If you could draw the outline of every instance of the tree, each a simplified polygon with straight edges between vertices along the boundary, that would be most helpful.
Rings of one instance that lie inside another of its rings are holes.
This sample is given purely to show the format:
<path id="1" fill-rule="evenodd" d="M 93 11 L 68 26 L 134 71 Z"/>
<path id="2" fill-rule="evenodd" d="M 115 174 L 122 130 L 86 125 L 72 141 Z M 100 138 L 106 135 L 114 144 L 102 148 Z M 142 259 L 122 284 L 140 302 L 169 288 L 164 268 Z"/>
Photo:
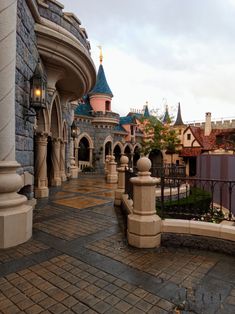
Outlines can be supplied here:
<path id="1" fill-rule="evenodd" d="M 169 124 L 164 125 L 162 122 L 155 117 L 152 116 L 147 119 L 146 118 L 141 121 L 142 123 L 142 131 L 144 132 L 143 147 L 143 153 L 146 155 L 150 153 L 150 151 L 155 150 L 166 150 L 166 152 L 173 155 L 173 154 L 177 152 L 177 147 L 180 142 L 180 140 L 178 139 L 176 131 L 169 126 Z"/>

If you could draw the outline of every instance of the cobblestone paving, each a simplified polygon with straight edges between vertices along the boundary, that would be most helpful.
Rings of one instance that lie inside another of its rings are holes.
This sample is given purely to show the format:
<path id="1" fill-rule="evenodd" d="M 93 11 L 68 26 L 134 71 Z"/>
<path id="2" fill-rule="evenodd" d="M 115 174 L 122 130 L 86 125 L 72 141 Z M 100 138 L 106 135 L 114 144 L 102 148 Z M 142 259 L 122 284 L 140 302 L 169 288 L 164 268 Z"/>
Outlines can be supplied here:
<path id="1" fill-rule="evenodd" d="M 0 313 L 56 313 L 135 313 L 177 313 L 176 307 L 181 308 L 181 313 L 235 313 L 235 257 L 211 252 L 182 248 L 165 248 L 146 250 L 139 250 L 128 246 L 125 235 L 125 220 L 119 208 L 113 207 L 113 200 L 115 185 L 106 184 L 103 178 L 89 175 L 65 183 L 61 189 L 51 190 L 49 202 L 41 201 L 34 213 L 34 230 L 33 237 L 30 241 L 15 248 L 0 250 Z"/>

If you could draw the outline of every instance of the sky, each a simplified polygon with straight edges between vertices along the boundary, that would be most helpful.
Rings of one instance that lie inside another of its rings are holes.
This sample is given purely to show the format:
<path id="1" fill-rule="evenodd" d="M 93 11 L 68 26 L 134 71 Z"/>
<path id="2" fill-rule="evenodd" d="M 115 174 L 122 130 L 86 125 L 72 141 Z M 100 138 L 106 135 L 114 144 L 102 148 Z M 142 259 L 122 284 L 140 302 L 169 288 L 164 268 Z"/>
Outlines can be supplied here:
<path id="1" fill-rule="evenodd" d="M 235 118 L 235 0 L 110 0 L 60 0 L 65 6 L 64 11 L 75 13 L 86 29 L 91 46 L 91 54 L 97 69 L 99 65 L 99 50 L 97 46 L 102 45 L 104 58 L 103 63 L 107 80 L 114 95 L 112 102 L 112 111 L 118 112 L 121 116 L 127 114 L 131 108 L 142 109 L 148 100 L 149 109 L 161 116 L 167 104 L 171 115 L 176 115 L 177 105 L 180 101 L 183 121 L 191 121 L 204 120 L 206 112 L 212 112 L 212 119 Z"/>

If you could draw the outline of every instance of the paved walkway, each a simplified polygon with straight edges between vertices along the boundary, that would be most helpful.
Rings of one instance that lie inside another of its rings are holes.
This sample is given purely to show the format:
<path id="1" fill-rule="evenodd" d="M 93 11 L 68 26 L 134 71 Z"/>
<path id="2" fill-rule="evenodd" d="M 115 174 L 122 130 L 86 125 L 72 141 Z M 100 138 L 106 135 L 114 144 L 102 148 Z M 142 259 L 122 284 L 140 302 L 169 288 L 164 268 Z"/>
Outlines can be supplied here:
<path id="1" fill-rule="evenodd" d="M 66 182 L 60 190 L 52 190 L 49 202 L 43 201 L 38 205 L 39 209 L 34 212 L 34 229 L 33 238 L 28 242 L 15 248 L 0 251 L 0 313 L 80 313 L 137 313 L 235 313 L 235 257 L 203 251 L 180 248 L 164 248 L 149 250 L 140 250 L 129 247 L 125 237 L 125 222 L 120 209 L 113 207 L 114 185 L 106 184 L 103 178 L 90 175 Z M 181 312 L 173 310 L 176 306 L 181 307 Z"/>

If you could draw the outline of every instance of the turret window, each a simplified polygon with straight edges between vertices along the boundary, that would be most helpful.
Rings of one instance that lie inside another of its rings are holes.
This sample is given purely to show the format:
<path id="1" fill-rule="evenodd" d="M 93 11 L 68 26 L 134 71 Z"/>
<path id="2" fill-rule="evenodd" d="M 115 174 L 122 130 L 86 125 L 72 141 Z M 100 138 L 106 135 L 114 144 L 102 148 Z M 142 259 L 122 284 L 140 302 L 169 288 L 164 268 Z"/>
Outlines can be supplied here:
<path id="1" fill-rule="evenodd" d="M 105 104 L 105 111 L 111 111 L 110 105 L 110 101 L 106 101 Z"/>

